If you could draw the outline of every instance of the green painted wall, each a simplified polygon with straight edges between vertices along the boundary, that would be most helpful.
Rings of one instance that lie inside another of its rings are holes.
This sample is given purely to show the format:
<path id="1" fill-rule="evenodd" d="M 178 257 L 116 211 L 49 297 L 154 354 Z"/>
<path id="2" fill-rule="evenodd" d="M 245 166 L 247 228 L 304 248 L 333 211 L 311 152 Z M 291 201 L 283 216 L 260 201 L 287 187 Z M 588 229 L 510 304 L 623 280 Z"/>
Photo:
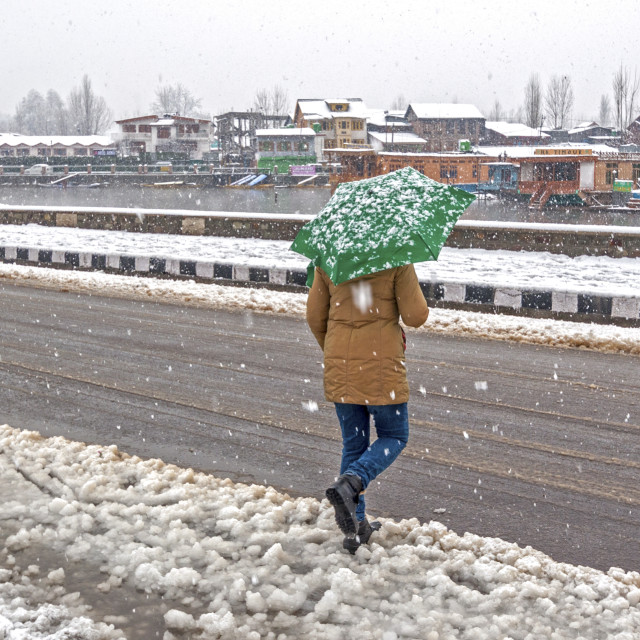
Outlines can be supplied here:
<path id="1" fill-rule="evenodd" d="M 258 169 L 272 172 L 276 165 L 278 168 L 278 173 L 288 173 L 290 166 L 313 164 L 317 162 L 317 159 L 315 155 L 310 155 L 308 156 L 295 156 L 263 157 L 258 160 Z"/>

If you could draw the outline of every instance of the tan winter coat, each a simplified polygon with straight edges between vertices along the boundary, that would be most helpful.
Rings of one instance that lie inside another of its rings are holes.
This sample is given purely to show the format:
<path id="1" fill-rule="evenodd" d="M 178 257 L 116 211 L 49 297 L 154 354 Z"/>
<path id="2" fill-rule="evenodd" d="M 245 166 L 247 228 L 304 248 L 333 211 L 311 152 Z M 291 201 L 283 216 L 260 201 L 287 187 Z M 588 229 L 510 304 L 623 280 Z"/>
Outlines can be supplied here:
<path id="1" fill-rule="evenodd" d="M 324 353 L 324 386 L 326 399 L 332 402 L 356 404 L 384 405 L 408 402 L 409 396 L 402 333 L 399 323 L 399 315 L 407 326 L 420 327 L 427 319 L 429 311 L 412 264 L 360 277 L 335 286 L 323 270 L 317 268 L 307 303 L 307 322 Z"/>

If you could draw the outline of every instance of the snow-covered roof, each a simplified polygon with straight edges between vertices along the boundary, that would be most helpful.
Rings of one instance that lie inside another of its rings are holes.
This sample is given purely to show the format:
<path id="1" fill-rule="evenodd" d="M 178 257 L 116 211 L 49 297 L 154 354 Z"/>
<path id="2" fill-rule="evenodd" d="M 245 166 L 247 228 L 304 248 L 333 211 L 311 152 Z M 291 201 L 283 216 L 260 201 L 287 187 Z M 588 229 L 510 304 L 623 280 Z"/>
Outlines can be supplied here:
<path id="1" fill-rule="evenodd" d="M 580 133 L 599 126 L 596 122 L 592 121 L 588 121 L 577 124 L 579 125 L 573 128 L 568 131 L 569 134 L 575 134 Z"/>
<path id="2" fill-rule="evenodd" d="M 499 146 L 479 146 L 473 148 L 480 154 L 492 157 L 497 157 L 506 154 L 507 157 L 511 159 L 516 159 L 530 157 L 534 155 L 534 150 L 540 147 L 532 146 L 506 146 L 503 145 Z"/>
<path id="3" fill-rule="evenodd" d="M 368 135 L 377 140 L 384 143 L 405 144 L 425 144 L 426 140 L 412 132 L 396 131 L 390 132 L 369 132 Z"/>
<path id="4" fill-rule="evenodd" d="M 302 128 L 281 128 L 261 129 L 257 129 L 255 133 L 256 137 L 262 137 L 287 136 L 291 137 L 298 136 L 315 136 L 316 134 L 312 128 L 308 127 Z"/>
<path id="5" fill-rule="evenodd" d="M 510 123 L 502 121 L 487 121 L 485 124 L 485 128 L 496 132 L 506 137 L 535 137 L 548 138 L 548 134 L 542 133 L 537 129 L 532 128 L 520 123 Z"/>
<path id="6" fill-rule="evenodd" d="M 477 107 L 471 104 L 447 103 L 410 103 L 409 108 L 413 110 L 418 119 L 441 119 L 445 118 L 452 119 L 470 118 L 477 119 L 484 119 L 484 117 Z"/>
<path id="7" fill-rule="evenodd" d="M 367 117 L 367 123 L 373 125 L 381 127 L 386 126 L 400 128 L 409 128 L 411 127 L 410 123 L 398 121 L 394 119 L 390 120 L 387 118 L 404 118 L 405 111 L 386 111 L 378 109 L 368 111 Z"/>
<path id="8" fill-rule="evenodd" d="M 130 123 L 139 123 L 158 124 L 158 121 L 162 119 L 169 119 L 185 123 L 197 123 L 206 124 L 210 123 L 210 119 L 196 118 L 186 116 L 167 114 L 160 115 L 152 114 L 151 115 L 132 117 L 134 118 L 128 118 L 115 121 L 115 124 L 120 125 Z"/>
<path id="9" fill-rule="evenodd" d="M 86 146 L 98 145 L 103 146 L 113 146 L 113 140 L 108 136 L 93 135 L 87 136 L 74 135 L 66 136 L 57 135 L 41 136 L 29 136 L 12 133 L 0 133 L 0 145 L 6 145 L 14 147 L 24 145 L 30 147 L 34 147 L 39 145 L 52 146 L 58 145 L 67 146 L 79 145 Z"/>
<path id="10" fill-rule="evenodd" d="M 171 126 L 175 123 L 175 119 L 173 118 L 162 118 L 154 122 L 150 123 L 152 127 L 153 126 Z"/>
<path id="11" fill-rule="evenodd" d="M 540 149 L 549 149 L 558 150 L 558 155 L 562 155 L 562 149 L 590 149 L 593 155 L 590 157 L 594 158 L 600 154 L 605 153 L 617 152 L 616 148 L 603 144 L 573 143 L 558 143 L 539 146 L 481 146 L 475 147 L 476 151 L 484 155 L 496 157 L 506 153 L 507 157 L 511 159 L 518 158 L 528 158 L 536 156 L 535 150 Z M 580 157 L 585 158 L 585 156 L 576 156 L 576 158 Z M 543 158 L 546 156 L 539 156 L 538 157 Z"/>
<path id="12" fill-rule="evenodd" d="M 346 115 L 351 117 L 366 118 L 368 111 L 364 102 L 360 99 L 333 99 L 329 100 L 321 99 L 298 99 L 298 106 L 306 120 L 313 120 L 332 119 L 345 116 Z M 348 111 L 331 111 L 329 104 L 342 103 L 348 105 Z"/>

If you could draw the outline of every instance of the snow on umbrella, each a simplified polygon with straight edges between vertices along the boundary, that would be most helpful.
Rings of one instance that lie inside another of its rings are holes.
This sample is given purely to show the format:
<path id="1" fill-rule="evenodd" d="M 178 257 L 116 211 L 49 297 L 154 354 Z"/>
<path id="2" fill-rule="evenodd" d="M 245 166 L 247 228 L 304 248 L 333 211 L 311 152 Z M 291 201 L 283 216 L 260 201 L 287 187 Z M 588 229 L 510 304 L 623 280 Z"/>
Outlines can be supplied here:
<path id="1" fill-rule="evenodd" d="M 311 259 L 308 271 L 307 285 L 311 287 L 315 266 L 321 267 L 336 285 L 360 276 L 407 264 L 435 260 L 458 219 L 475 197 L 467 192 L 429 179 L 411 167 L 368 179 L 341 184 L 319 215 L 301 229 L 290 249 Z"/>

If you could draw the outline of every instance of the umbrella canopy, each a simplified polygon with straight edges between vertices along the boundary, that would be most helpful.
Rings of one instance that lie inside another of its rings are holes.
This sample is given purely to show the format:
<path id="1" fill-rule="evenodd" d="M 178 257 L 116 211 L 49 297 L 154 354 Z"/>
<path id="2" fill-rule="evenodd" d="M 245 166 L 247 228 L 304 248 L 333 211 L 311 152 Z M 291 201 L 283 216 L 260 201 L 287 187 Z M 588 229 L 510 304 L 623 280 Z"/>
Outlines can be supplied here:
<path id="1" fill-rule="evenodd" d="M 341 184 L 319 215 L 301 229 L 290 249 L 311 259 L 308 271 L 307 285 L 311 287 L 315 265 L 321 267 L 336 285 L 360 276 L 407 264 L 437 259 L 441 249 L 459 217 L 476 197 L 467 192 L 429 179 L 410 166 L 394 172 L 368 179 Z"/>

